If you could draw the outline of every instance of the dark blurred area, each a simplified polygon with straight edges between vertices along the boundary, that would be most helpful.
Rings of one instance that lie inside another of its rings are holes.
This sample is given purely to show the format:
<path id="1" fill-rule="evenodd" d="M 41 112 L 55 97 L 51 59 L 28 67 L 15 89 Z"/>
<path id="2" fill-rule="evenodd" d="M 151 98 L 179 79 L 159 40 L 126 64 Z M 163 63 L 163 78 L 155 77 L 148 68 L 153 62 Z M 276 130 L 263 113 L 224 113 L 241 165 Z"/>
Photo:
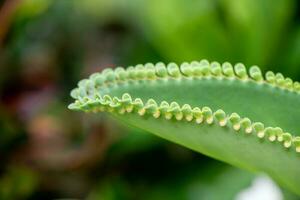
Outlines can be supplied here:
<path id="1" fill-rule="evenodd" d="M 255 175 L 232 167 L 158 138 L 148 133 L 116 123 L 106 115 L 77 113 L 67 109 L 67 105 L 72 101 L 69 95 L 70 90 L 75 87 L 78 81 L 92 73 L 107 67 L 127 66 L 150 62 L 179 62 L 205 59 L 222 62 L 243 62 L 246 66 L 257 65 L 264 70 L 278 71 L 296 80 L 300 80 L 300 2 L 295 0 L 95 0 L 0 0 L 0 200 L 17 199 L 102 199 L 106 200 L 123 199 L 190 199 L 220 200 L 234 199 L 237 193 L 250 185 Z M 291 199 L 298 199 L 283 189 L 284 197 Z"/>

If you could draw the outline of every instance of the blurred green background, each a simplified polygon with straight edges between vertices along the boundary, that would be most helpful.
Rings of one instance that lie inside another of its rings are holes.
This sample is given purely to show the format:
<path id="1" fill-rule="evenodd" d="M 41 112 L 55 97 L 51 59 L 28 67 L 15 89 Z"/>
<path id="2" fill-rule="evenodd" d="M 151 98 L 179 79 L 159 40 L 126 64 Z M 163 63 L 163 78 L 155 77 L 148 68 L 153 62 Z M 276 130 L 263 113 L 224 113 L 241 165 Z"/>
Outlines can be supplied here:
<path id="1" fill-rule="evenodd" d="M 126 127 L 113 121 L 108 116 L 77 113 L 68 110 L 67 105 L 72 101 L 68 94 L 79 80 L 106 67 L 128 66 L 149 62 L 179 62 L 205 59 L 222 62 L 243 62 L 246 66 L 259 65 L 264 71 L 269 70 L 278 71 L 296 80 L 300 80 L 300 2 L 296 0 L 4 0 L 0 1 L 0 199 L 60 199 L 64 198 L 113 200 L 118 199 L 184 199 L 225 200 L 235 199 L 242 190 L 250 186 L 257 175 L 248 173 L 163 140 L 142 131 Z M 299 199 L 282 188 L 283 196 L 287 199 Z"/>

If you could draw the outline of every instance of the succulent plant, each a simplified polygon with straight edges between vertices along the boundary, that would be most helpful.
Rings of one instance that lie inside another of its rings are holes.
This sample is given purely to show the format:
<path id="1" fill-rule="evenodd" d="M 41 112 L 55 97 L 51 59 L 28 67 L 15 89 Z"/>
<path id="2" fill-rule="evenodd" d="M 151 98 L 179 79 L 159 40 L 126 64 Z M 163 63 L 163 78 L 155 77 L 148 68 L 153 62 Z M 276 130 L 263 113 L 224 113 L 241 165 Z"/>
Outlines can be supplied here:
<path id="1" fill-rule="evenodd" d="M 131 66 L 125 69 L 121 67 L 114 69 L 107 68 L 100 73 L 94 73 L 87 79 L 81 80 L 71 94 L 76 101 L 69 105 L 69 109 L 90 112 L 108 112 L 116 118 L 126 123 L 145 130 L 158 136 L 214 158 L 253 172 L 262 172 L 266 173 L 283 186 L 300 195 L 300 137 L 299 133 L 300 127 L 297 123 L 300 111 L 297 106 L 300 105 L 300 84 L 284 77 L 281 73 L 274 73 L 270 71 L 263 75 L 261 71 L 257 66 L 251 66 L 248 72 L 246 68 L 241 62 L 234 65 L 227 62 L 222 64 L 215 62 L 210 63 L 206 60 L 185 62 L 179 66 L 173 62 L 166 65 L 162 63 Z"/>

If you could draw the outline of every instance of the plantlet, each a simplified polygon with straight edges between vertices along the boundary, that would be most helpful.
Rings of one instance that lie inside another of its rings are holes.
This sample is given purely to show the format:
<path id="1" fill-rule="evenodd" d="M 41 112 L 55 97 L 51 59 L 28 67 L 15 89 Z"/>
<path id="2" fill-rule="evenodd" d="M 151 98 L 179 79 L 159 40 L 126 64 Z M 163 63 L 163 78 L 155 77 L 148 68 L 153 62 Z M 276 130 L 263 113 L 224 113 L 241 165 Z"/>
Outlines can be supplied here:
<path id="1" fill-rule="evenodd" d="M 106 69 L 102 72 L 93 74 L 87 79 L 81 80 L 78 84 L 78 88 L 72 90 L 71 95 L 76 101 L 68 106 L 73 110 L 81 110 L 87 112 L 108 112 L 118 119 L 135 126 L 148 131 L 161 137 L 230 164 L 255 172 L 264 172 L 268 174 L 279 183 L 300 195 L 300 138 L 299 133 L 300 127 L 297 123 L 300 113 L 300 84 L 295 82 L 279 73 L 267 72 L 264 76 L 258 66 L 252 66 L 248 72 L 243 64 L 239 63 L 233 66 L 227 62 L 220 64 L 203 60 L 199 62 L 183 63 L 178 67 L 175 63 L 171 63 L 166 66 L 162 63 L 139 65 L 125 69 L 121 67 L 114 69 Z"/>

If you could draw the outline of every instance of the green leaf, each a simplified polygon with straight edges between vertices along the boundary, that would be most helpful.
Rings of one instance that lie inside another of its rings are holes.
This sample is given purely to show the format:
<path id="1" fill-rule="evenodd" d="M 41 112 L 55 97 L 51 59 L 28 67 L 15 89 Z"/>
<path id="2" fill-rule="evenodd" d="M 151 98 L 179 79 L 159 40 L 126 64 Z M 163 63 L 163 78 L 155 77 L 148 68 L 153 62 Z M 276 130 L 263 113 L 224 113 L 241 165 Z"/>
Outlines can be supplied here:
<path id="1" fill-rule="evenodd" d="M 212 157 L 242 168 L 257 172 L 266 172 L 275 180 L 299 195 L 300 180 L 299 176 L 300 172 L 300 137 L 298 136 L 300 128 L 296 123 L 300 113 L 300 109 L 296 109 L 300 102 L 300 85 L 279 73 L 267 72 L 265 77 L 257 66 L 252 66 L 248 72 L 243 64 L 239 63 L 234 66 L 226 62 L 222 64 L 203 60 L 199 62 L 184 63 L 179 67 L 174 63 L 170 63 L 166 67 L 163 63 L 140 65 L 134 67 L 112 69 L 106 69 L 101 73 L 96 73 L 78 83 L 78 87 L 71 92 L 71 96 L 77 100 L 69 106 L 69 109 L 98 112 L 109 112 L 118 119 L 127 123 L 148 131 L 156 135 Z"/>

